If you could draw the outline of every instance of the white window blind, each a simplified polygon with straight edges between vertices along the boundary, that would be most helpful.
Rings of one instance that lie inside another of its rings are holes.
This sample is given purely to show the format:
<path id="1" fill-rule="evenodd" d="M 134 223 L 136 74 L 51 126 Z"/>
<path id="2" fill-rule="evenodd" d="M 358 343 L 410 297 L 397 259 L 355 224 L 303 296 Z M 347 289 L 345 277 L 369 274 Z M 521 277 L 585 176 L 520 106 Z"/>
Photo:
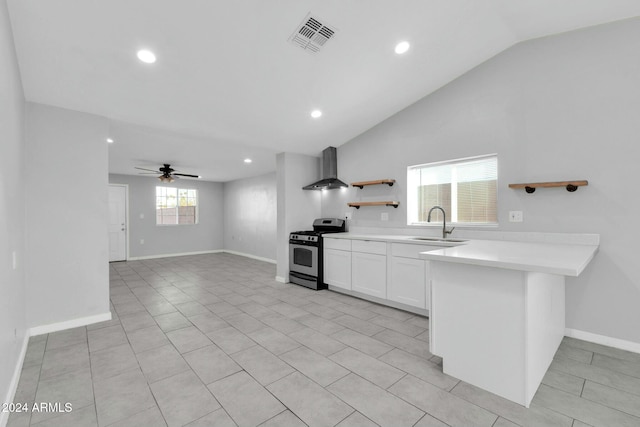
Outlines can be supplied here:
<path id="1" fill-rule="evenodd" d="M 497 155 L 485 156 L 412 166 L 408 167 L 408 223 L 417 225 L 427 223 L 427 216 L 430 209 L 434 206 L 441 206 L 447 214 L 447 222 L 462 224 L 497 224 Z M 436 210 L 432 215 L 432 222 L 442 222 L 442 214 Z"/>

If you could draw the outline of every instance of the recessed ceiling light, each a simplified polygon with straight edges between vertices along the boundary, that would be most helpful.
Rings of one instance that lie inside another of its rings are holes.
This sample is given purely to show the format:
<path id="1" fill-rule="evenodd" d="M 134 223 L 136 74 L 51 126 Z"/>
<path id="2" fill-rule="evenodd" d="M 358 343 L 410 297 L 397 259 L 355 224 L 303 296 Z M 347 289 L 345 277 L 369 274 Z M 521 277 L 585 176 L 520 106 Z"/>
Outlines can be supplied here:
<path id="1" fill-rule="evenodd" d="M 248 158 L 247 158 L 243 160 L 245 161 L 243 162 L 248 163 L 252 163 L 252 159 Z"/>
<path id="2" fill-rule="evenodd" d="M 137 52 L 137 56 L 139 60 L 145 63 L 151 64 L 156 62 L 156 55 L 152 52 L 150 50 L 142 49 Z"/>
<path id="3" fill-rule="evenodd" d="M 410 43 L 406 41 L 401 41 L 403 42 L 398 43 L 395 48 L 395 53 L 398 54 L 402 54 L 406 53 L 409 49 L 410 47 Z"/>
<path id="4" fill-rule="evenodd" d="M 112 143 L 115 141 L 111 138 L 107 138 L 106 141 L 111 144 Z"/>
<path id="5" fill-rule="evenodd" d="M 310 114 L 312 118 L 318 118 L 322 116 L 322 111 L 315 109 L 317 110 L 313 110 Z"/>
<path id="6" fill-rule="evenodd" d="M 198 177 L 199 179 L 203 177 L 199 175 Z"/>

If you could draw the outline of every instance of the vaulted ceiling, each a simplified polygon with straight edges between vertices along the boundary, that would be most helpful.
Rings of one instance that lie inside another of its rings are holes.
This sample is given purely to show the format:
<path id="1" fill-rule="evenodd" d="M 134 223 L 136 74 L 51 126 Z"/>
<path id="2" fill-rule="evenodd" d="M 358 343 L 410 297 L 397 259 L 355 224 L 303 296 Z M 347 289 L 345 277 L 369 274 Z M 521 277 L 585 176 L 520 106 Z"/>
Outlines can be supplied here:
<path id="1" fill-rule="evenodd" d="M 318 155 L 325 146 L 342 144 L 490 58 L 520 41 L 640 15 L 639 0 L 262 0 L 108 0 L 8 0 L 12 25 L 26 99 L 32 101 L 97 114 L 111 119 L 114 142 L 110 147 L 110 172 L 135 174 L 134 166 L 148 167 L 165 162 L 213 181 L 226 181 L 275 170 L 275 153 L 284 151 Z M 288 41 L 309 13 L 336 32 L 317 53 L 311 53 Z M 136 59 L 136 51 L 145 48 L 155 52 L 158 62 L 148 65 Z M 406 54 L 395 54 L 394 46 L 404 39 L 412 45 Z M 309 115 L 316 108 L 324 113 L 318 120 Z M 246 157 L 254 159 L 251 164 L 242 163 Z"/>

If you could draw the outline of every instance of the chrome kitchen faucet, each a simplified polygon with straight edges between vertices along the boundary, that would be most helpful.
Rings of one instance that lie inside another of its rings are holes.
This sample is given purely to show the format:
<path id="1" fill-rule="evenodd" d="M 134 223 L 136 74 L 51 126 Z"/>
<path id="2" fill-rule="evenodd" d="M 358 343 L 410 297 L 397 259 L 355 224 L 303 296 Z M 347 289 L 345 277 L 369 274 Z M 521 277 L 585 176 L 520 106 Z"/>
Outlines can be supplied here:
<path id="1" fill-rule="evenodd" d="M 444 240 L 447 236 L 447 234 L 451 234 L 455 228 L 455 227 L 451 228 L 451 230 L 446 230 L 446 213 L 442 207 L 438 206 L 434 206 L 429 210 L 428 215 L 427 222 L 431 222 L 431 215 L 433 210 L 438 209 L 442 212 L 443 216 L 443 224 L 442 237 Z"/>

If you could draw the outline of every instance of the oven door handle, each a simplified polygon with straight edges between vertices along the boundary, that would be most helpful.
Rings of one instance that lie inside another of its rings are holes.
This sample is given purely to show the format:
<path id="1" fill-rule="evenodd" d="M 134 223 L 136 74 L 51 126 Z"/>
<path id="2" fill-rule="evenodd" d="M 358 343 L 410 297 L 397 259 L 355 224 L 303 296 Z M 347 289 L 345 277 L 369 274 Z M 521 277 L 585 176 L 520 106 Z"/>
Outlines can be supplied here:
<path id="1" fill-rule="evenodd" d="M 300 241 L 294 240 L 290 240 L 289 243 L 290 245 L 297 246 L 304 246 L 317 247 L 319 246 L 319 242 Z"/>

